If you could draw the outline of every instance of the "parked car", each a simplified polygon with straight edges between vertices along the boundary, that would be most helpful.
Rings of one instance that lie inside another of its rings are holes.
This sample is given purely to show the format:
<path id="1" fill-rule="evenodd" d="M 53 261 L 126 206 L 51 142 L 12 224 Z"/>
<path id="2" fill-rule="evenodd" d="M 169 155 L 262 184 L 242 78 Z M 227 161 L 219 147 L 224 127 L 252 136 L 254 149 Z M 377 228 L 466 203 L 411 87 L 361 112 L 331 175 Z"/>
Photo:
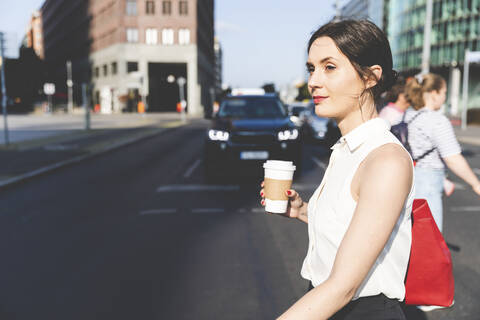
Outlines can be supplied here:
<path id="1" fill-rule="evenodd" d="M 306 118 L 306 111 L 308 111 L 308 105 L 300 102 L 298 103 L 293 103 L 289 105 L 288 106 L 288 110 L 290 119 L 298 128 L 302 127 Z"/>
<path id="2" fill-rule="evenodd" d="M 302 134 L 305 138 L 307 140 L 314 143 L 319 143 L 328 147 L 332 146 L 341 136 L 341 133 L 334 119 L 327 118 L 316 115 L 313 103 L 304 114 L 306 119 L 302 128 Z"/>
<path id="3" fill-rule="evenodd" d="M 205 165 L 207 177 L 214 178 L 225 173 L 225 169 L 236 170 L 245 167 L 261 169 L 261 164 L 268 159 L 273 159 L 293 161 L 297 167 L 297 172 L 300 172 L 302 147 L 298 128 L 291 122 L 286 109 L 276 94 L 265 94 L 263 95 L 251 95 L 229 96 L 222 101 L 218 112 L 213 119 L 211 127 L 207 130 L 205 146 Z"/>

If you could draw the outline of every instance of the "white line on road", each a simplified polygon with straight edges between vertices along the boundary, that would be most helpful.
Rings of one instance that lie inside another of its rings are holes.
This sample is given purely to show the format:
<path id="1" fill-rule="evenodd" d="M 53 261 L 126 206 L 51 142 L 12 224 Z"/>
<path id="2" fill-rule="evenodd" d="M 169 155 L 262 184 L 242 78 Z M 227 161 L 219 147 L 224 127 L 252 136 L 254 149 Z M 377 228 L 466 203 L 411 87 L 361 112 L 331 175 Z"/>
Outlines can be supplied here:
<path id="1" fill-rule="evenodd" d="M 455 188 L 455 190 L 465 190 L 467 189 L 465 185 L 460 183 L 454 182 Z"/>
<path id="2" fill-rule="evenodd" d="M 461 206 L 459 207 L 453 207 L 449 208 L 449 211 L 456 212 L 480 212 L 480 206 Z"/>
<path id="3" fill-rule="evenodd" d="M 194 208 L 196 209 L 191 209 L 191 212 L 194 213 L 221 213 L 225 212 L 225 209 L 221 208 Z"/>
<path id="4" fill-rule="evenodd" d="M 317 158 L 316 157 L 312 157 L 312 160 L 320 167 L 324 170 L 325 170 L 327 166 L 326 165 L 326 164 Z"/>
<path id="5" fill-rule="evenodd" d="M 189 178 L 196 168 L 200 165 L 201 161 L 200 159 L 197 159 L 189 169 L 185 172 L 184 177 L 185 178 Z"/>
<path id="6" fill-rule="evenodd" d="M 142 215 L 146 215 L 163 214 L 172 214 L 177 212 L 177 209 L 175 208 L 166 208 L 164 209 L 153 209 L 141 211 L 139 214 Z"/>
<path id="7" fill-rule="evenodd" d="M 256 213 L 264 213 L 265 211 L 265 209 L 263 208 L 253 208 L 252 207 L 251 212 Z"/>
<path id="8" fill-rule="evenodd" d="M 294 183 L 291 188 L 297 191 L 314 191 L 318 186 L 319 185 L 309 184 L 300 184 Z"/>
<path id="9" fill-rule="evenodd" d="M 186 185 L 178 184 L 176 185 L 167 185 L 158 187 L 156 191 L 160 193 L 163 192 L 182 192 L 203 191 L 236 191 L 240 190 L 240 186 L 236 185 Z"/>

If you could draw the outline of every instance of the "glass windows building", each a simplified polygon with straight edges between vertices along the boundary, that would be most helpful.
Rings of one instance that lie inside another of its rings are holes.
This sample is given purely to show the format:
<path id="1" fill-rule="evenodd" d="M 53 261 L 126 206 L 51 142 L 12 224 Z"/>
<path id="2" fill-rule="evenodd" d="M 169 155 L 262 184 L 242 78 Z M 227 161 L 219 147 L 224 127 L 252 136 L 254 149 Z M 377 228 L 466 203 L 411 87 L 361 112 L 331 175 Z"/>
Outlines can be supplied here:
<path id="1" fill-rule="evenodd" d="M 480 0 L 433 0 L 433 5 L 431 41 L 430 71 L 443 75 L 447 80 L 451 90 L 458 80 L 451 80 L 459 77 L 452 74 L 461 72 L 458 68 L 463 66 L 466 48 L 472 51 L 480 51 Z M 387 5 L 388 19 L 387 33 L 391 45 L 395 69 L 407 74 L 413 74 L 419 72 L 421 67 L 424 27 L 426 16 L 426 0 L 390 0 Z M 476 76 L 479 72 L 479 67 L 472 64 L 470 74 L 469 107 L 480 107 L 480 77 Z"/>

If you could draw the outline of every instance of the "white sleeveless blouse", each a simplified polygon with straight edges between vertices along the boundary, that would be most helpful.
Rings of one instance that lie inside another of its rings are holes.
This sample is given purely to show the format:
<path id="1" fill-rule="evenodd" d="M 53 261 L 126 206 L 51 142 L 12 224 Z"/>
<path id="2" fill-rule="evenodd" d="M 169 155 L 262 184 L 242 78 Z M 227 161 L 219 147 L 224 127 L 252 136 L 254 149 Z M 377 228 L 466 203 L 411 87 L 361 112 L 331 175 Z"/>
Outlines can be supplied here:
<path id="1" fill-rule="evenodd" d="M 354 175 L 359 165 L 371 151 L 387 143 L 401 144 L 389 130 L 389 126 L 382 118 L 375 118 L 364 123 L 344 136 L 332 147 L 333 151 L 326 172 L 320 185 L 309 200 L 308 209 L 308 225 L 309 247 L 301 272 L 302 277 L 312 282 L 313 286 L 319 285 L 329 277 L 338 249 L 351 221 L 357 204 L 351 194 L 351 183 Z M 372 268 L 354 296 L 354 300 L 360 297 L 371 296 L 383 293 L 389 298 L 403 300 L 405 296 L 404 281 L 408 265 L 411 243 L 411 212 L 414 195 L 414 183 L 413 183 L 401 214 L 386 245 L 375 262 Z"/>

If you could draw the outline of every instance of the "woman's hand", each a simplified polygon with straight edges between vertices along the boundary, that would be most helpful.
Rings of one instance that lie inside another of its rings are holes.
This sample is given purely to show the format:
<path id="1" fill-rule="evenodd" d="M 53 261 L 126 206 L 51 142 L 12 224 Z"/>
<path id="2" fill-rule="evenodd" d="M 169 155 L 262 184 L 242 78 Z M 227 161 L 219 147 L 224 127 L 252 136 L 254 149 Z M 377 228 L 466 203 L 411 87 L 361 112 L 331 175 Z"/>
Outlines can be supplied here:
<path id="1" fill-rule="evenodd" d="M 475 193 L 480 196 L 480 183 L 476 185 L 472 188 Z"/>
<path id="2" fill-rule="evenodd" d="M 286 195 L 289 199 L 289 203 L 287 208 L 287 212 L 282 215 L 291 218 L 299 218 L 302 216 L 306 216 L 306 204 L 295 190 L 291 189 L 286 191 Z M 263 180 L 261 184 L 262 189 L 260 191 L 260 195 L 262 198 L 261 202 L 262 206 L 265 206 L 265 195 L 263 187 L 265 186 Z"/>

